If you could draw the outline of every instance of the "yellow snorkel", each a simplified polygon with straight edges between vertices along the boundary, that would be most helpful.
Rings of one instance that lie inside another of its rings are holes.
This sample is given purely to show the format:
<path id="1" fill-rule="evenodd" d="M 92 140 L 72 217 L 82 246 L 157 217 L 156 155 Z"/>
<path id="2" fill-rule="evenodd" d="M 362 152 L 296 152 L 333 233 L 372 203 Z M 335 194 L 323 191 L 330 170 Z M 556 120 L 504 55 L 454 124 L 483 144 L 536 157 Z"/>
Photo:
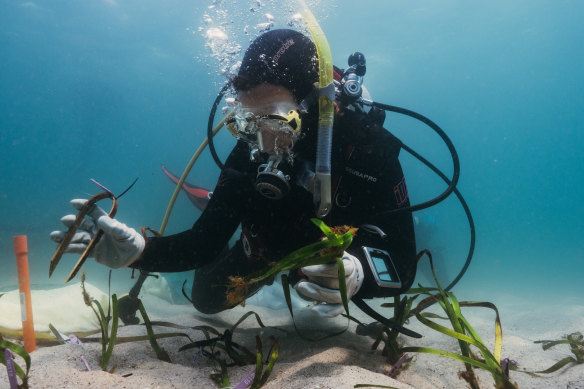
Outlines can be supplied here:
<path id="1" fill-rule="evenodd" d="M 315 179 L 314 180 L 314 201 L 317 206 L 317 215 L 320 219 L 324 217 L 331 211 L 331 153 L 332 137 L 334 114 L 334 105 L 335 91 L 333 81 L 333 65 L 331 51 L 327 40 L 316 19 L 303 0 L 299 0 L 299 3 L 302 8 L 302 17 L 316 46 L 319 63 L 319 121 L 317 147 Z"/>

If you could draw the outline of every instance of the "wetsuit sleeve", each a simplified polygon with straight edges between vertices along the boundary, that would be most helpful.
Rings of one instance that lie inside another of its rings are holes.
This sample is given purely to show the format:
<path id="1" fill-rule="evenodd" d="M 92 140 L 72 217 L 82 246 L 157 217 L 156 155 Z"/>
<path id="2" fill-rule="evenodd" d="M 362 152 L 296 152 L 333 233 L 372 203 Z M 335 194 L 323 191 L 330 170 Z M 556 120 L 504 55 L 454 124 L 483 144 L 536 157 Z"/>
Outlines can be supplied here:
<path id="1" fill-rule="evenodd" d="M 354 198 L 360 204 L 362 215 L 359 219 L 361 223 L 375 226 L 382 230 L 385 236 L 361 228 L 357 234 L 348 251 L 359 258 L 362 263 L 365 273 L 365 282 L 356 297 L 366 298 L 394 296 L 409 289 L 414 281 L 416 270 L 416 251 L 413 221 L 411 211 L 395 211 L 401 208 L 409 207 L 410 203 L 405 178 L 398 158 L 402 143 L 381 126 L 371 131 L 374 135 L 369 139 L 376 139 L 375 144 L 371 143 L 367 153 L 363 153 L 364 167 L 368 166 L 371 170 L 371 176 L 377 180 L 369 185 L 362 185 L 357 189 Z M 381 287 L 377 285 L 363 250 L 363 246 L 386 250 L 390 255 L 398 273 L 402 284 L 401 289 Z"/>
<path id="2" fill-rule="evenodd" d="M 149 238 L 143 254 L 139 260 L 132 265 L 132 267 L 148 271 L 171 272 L 184 271 L 199 268 L 213 261 L 225 247 L 240 223 L 245 204 L 240 199 L 249 197 L 250 186 L 244 174 L 233 167 L 246 161 L 240 154 L 244 153 L 247 157 L 247 150 L 241 145 L 237 145 L 226 162 L 226 167 L 222 172 L 209 203 L 199 218 L 189 230 L 176 234 L 163 237 L 155 237 Z"/>

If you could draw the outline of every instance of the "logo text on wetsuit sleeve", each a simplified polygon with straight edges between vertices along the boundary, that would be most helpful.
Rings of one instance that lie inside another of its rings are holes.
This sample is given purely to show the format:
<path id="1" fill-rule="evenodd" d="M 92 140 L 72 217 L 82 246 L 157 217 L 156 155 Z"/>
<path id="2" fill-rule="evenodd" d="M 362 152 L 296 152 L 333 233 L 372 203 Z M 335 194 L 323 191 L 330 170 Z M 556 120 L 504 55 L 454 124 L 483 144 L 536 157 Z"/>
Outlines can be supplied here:
<path id="1" fill-rule="evenodd" d="M 367 174 L 360 172 L 347 166 L 346 168 L 345 166 L 345 171 L 351 174 L 370 182 L 377 182 L 377 177 L 371 176 Z"/>

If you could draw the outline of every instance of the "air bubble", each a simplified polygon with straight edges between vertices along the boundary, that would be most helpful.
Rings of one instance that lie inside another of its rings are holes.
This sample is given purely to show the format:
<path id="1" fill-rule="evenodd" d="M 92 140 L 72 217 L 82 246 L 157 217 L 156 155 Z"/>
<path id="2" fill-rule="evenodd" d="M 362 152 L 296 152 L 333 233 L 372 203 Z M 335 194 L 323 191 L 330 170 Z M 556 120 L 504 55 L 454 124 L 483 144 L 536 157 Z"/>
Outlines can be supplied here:
<path id="1" fill-rule="evenodd" d="M 211 41 L 211 43 L 219 41 L 224 41 L 228 39 L 227 35 L 223 31 L 218 28 L 209 28 L 211 29 L 207 30 L 206 35 L 207 39 Z"/>

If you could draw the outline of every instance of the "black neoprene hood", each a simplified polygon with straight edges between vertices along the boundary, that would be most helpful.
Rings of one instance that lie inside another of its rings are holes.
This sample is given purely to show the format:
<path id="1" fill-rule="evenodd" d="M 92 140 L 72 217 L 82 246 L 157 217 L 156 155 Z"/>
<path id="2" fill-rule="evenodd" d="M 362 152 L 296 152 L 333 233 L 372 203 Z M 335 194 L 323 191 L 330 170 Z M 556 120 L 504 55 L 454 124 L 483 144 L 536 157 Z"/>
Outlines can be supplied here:
<path id="1" fill-rule="evenodd" d="M 314 83 L 318 81 L 318 58 L 315 45 L 310 39 L 298 31 L 287 29 L 276 29 L 265 33 L 254 40 L 246 51 L 238 74 L 233 81 L 233 85 L 237 91 L 245 91 L 264 83 L 280 85 L 291 91 L 298 102 L 302 101 L 311 91 L 314 87 Z"/>

